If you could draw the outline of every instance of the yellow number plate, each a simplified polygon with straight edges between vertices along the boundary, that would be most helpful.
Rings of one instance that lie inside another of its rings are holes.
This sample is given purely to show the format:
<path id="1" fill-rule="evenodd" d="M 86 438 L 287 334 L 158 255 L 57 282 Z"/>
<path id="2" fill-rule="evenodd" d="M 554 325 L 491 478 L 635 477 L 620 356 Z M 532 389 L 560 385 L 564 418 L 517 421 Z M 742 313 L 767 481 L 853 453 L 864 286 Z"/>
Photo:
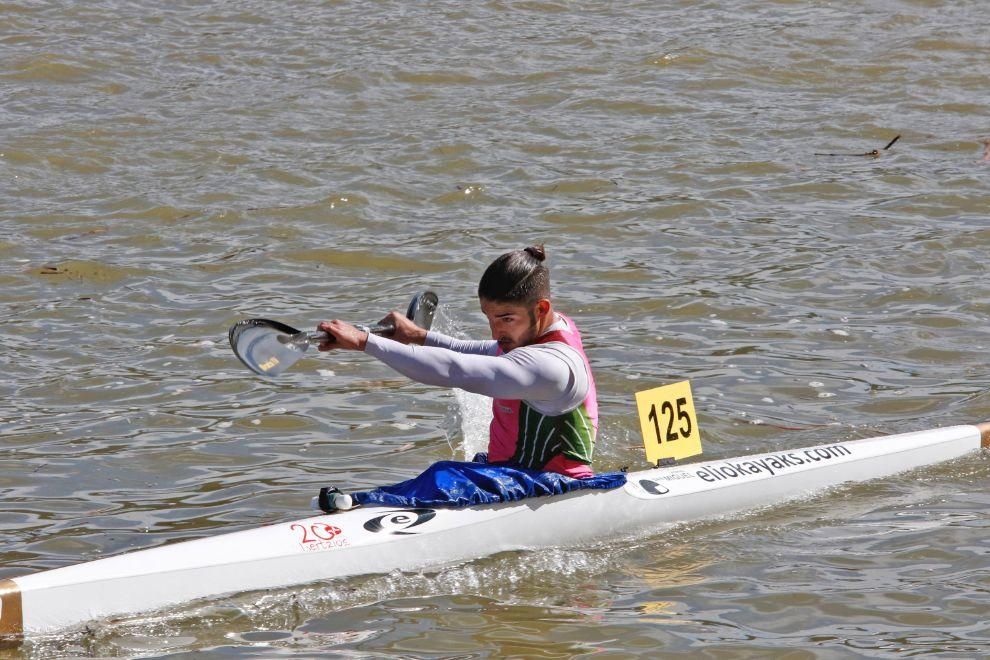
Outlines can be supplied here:
<path id="1" fill-rule="evenodd" d="M 637 408 L 648 462 L 655 464 L 661 459 L 669 458 L 680 459 L 702 453 L 701 441 L 689 380 L 636 393 Z"/>

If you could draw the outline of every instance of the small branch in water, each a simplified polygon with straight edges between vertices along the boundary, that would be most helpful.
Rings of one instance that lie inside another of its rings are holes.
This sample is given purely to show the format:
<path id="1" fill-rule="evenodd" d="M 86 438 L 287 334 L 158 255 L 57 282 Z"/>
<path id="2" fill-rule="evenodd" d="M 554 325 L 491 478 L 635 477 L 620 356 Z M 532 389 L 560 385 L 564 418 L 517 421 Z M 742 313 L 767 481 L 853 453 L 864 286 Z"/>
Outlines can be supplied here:
<path id="1" fill-rule="evenodd" d="M 900 139 L 901 135 L 898 134 L 885 146 L 881 149 L 875 149 L 869 152 L 861 153 L 821 153 L 817 152 L 813 154 L 817 156 L 840 157 L 878 157 L 882 151 L 888 150 Z"/>

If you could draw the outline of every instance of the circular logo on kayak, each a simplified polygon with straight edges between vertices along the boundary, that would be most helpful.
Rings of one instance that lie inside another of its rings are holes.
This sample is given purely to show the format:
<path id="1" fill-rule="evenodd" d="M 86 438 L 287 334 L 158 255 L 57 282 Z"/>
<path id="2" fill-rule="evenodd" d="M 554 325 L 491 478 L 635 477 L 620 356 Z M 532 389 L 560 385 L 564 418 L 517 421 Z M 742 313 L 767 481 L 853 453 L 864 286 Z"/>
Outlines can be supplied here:
<path id="1" fill-rule="evenodd" d="M 364 528 L 371 532 L 407 535 L 418 533 L 415 531 L 406 531 L 412 528 L 418 526 L 434 518 L 436 514 L 435 510 L 424 508 L 416 508 L 390 511 L 364 522 Z"/>
<path id="2" fill-rule="evenodd" d="M 655 495 L 663 495 L 669 493 L 669 488 L 657 482 L 651 480 L 643 479 L 639 481 L 640 486 L 648 493 Z"/>

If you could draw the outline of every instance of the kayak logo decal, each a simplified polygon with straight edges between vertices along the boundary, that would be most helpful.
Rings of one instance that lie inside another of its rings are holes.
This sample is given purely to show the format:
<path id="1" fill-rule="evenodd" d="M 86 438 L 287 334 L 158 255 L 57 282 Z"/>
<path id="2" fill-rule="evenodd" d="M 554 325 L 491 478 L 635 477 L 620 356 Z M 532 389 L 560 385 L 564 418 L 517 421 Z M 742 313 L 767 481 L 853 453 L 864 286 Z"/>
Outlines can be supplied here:
<path id="1" fill-rule="evenodd" d="M 297 522 L 290 525 L 289 529 L 298 535 L 297 539 L 301 547 L 307 551 L 325 550 L 347 546 L 351 544 L 344 536 L 341 528 L 324 522 L 319 522 L 306 525 Z"/>
<path id="2" fill-rule="evenodd" d="M 384 514 L 368 520 L 363 524 L 366 530 L 375 533 L 385 533 L 401 535 L 417 534 L 417 531 L 406 531 L 427 522 L 435 517 L 436 511 L 426 508 L 416 508 L 390 511 Z"/>
<path id="3" fill-rule="evenodd" d="M 753 475 L 767 474 L 774 476 L 789 469 L 818 462 L 839 459 L 852 455 L 852 450 L 841 444 L 815 447 L 788 453 L 784 453 L 712 463 L 701 467 L 696 471 L 696 475 L 705 482 L 710 483 Z"/>
<path id="4" fill-rule="evenodd" d="M 670 492 L 669 488 L 657 482 L 646 479 L 640 479 L 639 484 L 647 493 L 655 495 L 663 495 Z"/>

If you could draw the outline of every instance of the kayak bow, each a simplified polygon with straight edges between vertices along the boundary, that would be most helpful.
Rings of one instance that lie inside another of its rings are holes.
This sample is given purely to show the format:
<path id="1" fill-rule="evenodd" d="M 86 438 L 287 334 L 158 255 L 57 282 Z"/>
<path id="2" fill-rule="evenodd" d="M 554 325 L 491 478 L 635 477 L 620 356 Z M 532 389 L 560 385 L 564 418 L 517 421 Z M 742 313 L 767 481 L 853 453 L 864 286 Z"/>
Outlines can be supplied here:
<path id="1" fill-rule="evenodd" d="M 990 422 L 984 424 L 959 426 L 654 469 L 629 473 L 626 486 L 609 491 L 580 491 L 559 496 L 496 505 L 454 509 L 368 507 L 148 549 L 0 581 L 0 638 L 18 639 L 25 635 L 51 632 L 107 616 L 133 614 L 198 599 L 239 592 L 290 586 L 355 575 L 417 569 L 468 560 L 505 551 L 573 545 L 623 534 L 661 529 L 678 523 L 738 512 L 799 497 L 828 486 L 877 478 L 959 457 L 990 444 Z"/>

